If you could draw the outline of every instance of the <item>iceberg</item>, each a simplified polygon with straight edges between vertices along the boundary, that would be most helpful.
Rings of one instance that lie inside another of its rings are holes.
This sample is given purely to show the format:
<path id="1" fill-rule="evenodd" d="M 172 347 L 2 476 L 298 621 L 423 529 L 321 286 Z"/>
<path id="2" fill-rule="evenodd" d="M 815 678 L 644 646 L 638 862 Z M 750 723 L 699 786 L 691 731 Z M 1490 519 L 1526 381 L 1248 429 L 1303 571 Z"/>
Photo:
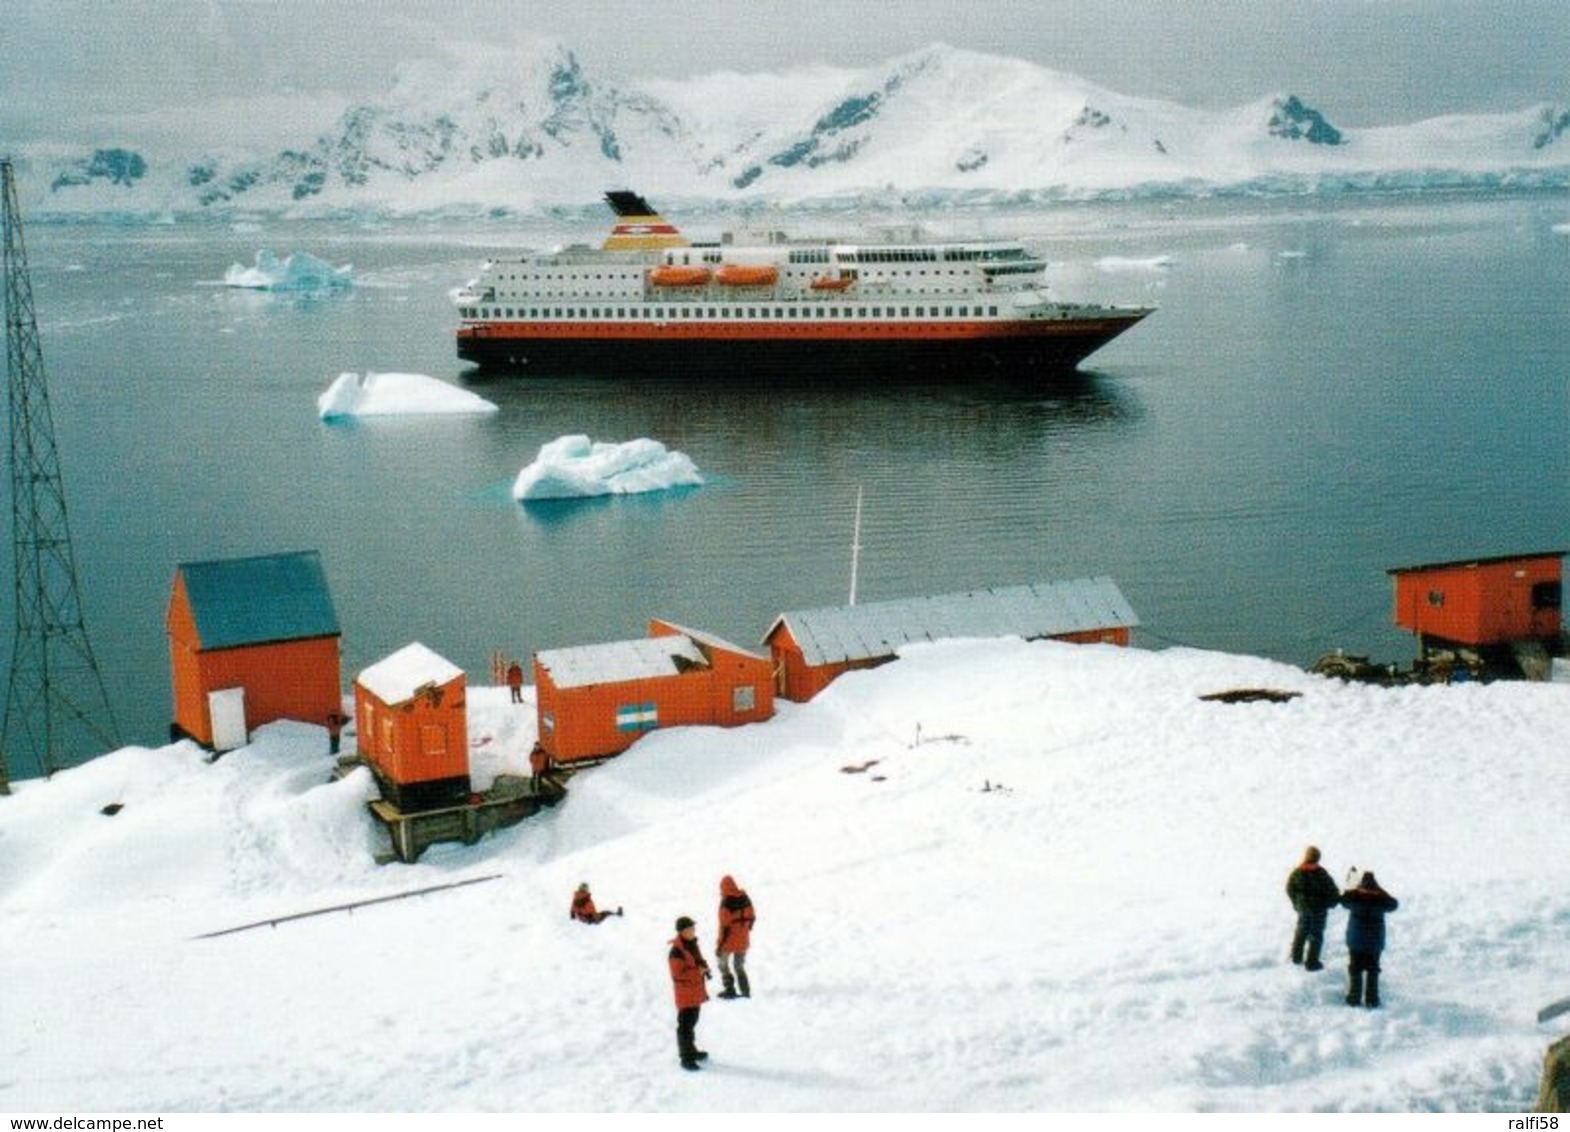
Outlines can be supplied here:
<path id="1" fill-rule="evenodd" d="M 472 414 L 497 412 L 497 406 L 473 393 L 427 375 L 411 373 L 366 373 L 344 372 L 318 398 L 319 414 L 323 420 L 348 417 L 432 414 Z"/>
<path id="2" fill-rule="evenodd" d="M 568 435 L 542 445 L 535 460 L 521 471 L 513 486 L 513 497 L 519 501 L 572 499 L 608 495 L 662 491 L 678 487 L 702 485 L 706 481 L 688 455 L 670 450 L 658 441 L 645 438 L 622 443 L 594 442 L 586 435 Z"/>
<path id="3" fill-rule="evenodd" d="M 240 264 L 232 264 L 225 273 L 225 286 L 257 290 L 288 292 L 317 292 L 343 290 L 352 286 L 351 265 L 335 266 L 307 253 L 293 253 L 280 260 L 273 252 L 263 249 L 256 251 L 254 267 L 246 267 Z"/>

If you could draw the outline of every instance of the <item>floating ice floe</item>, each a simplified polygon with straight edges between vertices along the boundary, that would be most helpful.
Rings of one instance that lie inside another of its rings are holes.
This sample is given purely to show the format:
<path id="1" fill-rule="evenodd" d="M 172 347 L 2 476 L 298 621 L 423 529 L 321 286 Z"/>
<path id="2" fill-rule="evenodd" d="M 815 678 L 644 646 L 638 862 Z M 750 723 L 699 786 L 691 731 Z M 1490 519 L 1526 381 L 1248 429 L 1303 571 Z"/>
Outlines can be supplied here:
<path id="1" fill-rule="evenodd" d="M 407 373 L 344 372 L 318 398 L 319 413 L 323 420 L 346 417 L 433 414 L 471 414 L 496 412 L 497 406 L 473 393 L 427 375 Z"/>
<path id="2" fill-rule="evenodd" d="M 335 266 L 307 253 L 293 253 L 281 259 L 266 248 L 256 252 L 254 267 L 233 264 L 226 272 L 224 282 L 229 287 L 282 292 L 320 292 L 348 289 L 352 284 L 351 265 Z"/>
<path id="3" fill-rule="evenodd" d="M 671 451 L 658 441 L 644 438 L 623 443 L 594 442 L 586 435 L 568 435 L 542 445 L 534 462 L 525 467 L 514 482 L 513 497 L 521 501 L 582 498 L 597 496 L 661 491 L 684 486 L 697 486 L 706 482 L 692 460 L 683 453 Z"/>
<path id="4" fill-rule="evenodd" d="M 1104 272 L 1112 273 L 1129 272 L 1158 271 L 1167 269 L 1173 264 L 1172 256 L 1163 254 L 1151 257 L 1138 258 L 1118 256 L 1108 256 L 1100 258 L 1097 262 L 1098 268 Z"/>

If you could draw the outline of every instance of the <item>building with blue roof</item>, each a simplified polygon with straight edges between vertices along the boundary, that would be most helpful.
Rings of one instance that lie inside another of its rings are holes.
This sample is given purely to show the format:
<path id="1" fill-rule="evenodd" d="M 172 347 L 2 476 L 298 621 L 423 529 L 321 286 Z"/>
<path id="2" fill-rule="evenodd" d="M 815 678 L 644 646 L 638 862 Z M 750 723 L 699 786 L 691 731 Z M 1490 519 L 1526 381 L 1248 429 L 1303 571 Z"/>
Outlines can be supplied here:
<path id="1" fill-rule="evenodd" d="M 320 557 L 314 550 L 179 564 L 165 620 L 170 644 L 174 718 L 170 733 L 221 750 L 243 744 L 252 729 L 282 717 L 326 725 L 330 717 L 342 714 L 340 629 Z"/>

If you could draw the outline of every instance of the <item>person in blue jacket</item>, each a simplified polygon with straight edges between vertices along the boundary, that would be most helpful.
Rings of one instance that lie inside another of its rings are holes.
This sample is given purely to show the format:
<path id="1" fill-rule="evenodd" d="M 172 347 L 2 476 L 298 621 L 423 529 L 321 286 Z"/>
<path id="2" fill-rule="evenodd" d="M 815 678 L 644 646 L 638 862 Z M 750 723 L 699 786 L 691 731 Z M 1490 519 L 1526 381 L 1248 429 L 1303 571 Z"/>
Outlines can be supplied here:
<path id="1" fill-rule="evenodd" d="M 1385 945 L 1385 914 L 1398 909 L 1398 901 L 1380 887 L 1373 871 L 1364 871 L 1357 887 L 1344 892 L 1339 903 L 1349 911 L 1346 933 L 1346 944 L 1349 954 L 1349 985 L 1346 1001 L 1348 1005 L 1376 1008 L 1380 1005 L 1379 983 L 1380 957 Z"/>

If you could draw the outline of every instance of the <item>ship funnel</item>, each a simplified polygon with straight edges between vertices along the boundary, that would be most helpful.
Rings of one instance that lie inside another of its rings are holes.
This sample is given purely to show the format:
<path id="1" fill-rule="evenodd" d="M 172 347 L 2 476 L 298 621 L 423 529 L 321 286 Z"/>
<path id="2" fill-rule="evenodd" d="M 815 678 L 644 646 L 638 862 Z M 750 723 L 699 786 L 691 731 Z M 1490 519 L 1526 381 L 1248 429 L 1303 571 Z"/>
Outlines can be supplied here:
<path id="1" fill-rule="evenodd" d="M 617 222 L 602 246 L 605 251 L 647 250 L 689 246 L 689 242 L 676 227 L 657 214 L 644 198 L 634 192 L 619 190 L 606 193 L 605 199 L 617 216 Z"/>

